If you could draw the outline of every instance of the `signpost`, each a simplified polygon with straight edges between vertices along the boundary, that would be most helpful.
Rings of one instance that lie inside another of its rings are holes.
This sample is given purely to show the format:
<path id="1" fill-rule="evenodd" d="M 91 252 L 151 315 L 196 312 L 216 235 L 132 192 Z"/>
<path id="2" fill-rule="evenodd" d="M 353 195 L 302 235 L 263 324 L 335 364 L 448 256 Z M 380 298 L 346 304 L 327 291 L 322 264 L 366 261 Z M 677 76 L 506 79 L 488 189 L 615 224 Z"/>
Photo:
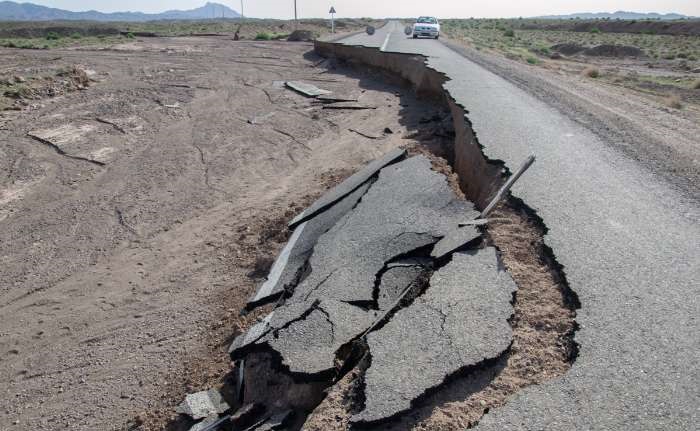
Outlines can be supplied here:
<path id="1" fill-rule="evenodd" d="M 332 33 L 335 33 L 334 19 L 334 15 L 336 12 L 335 8 L 332 5 L 329 12 L 331 15 L 331 19 Z"/>

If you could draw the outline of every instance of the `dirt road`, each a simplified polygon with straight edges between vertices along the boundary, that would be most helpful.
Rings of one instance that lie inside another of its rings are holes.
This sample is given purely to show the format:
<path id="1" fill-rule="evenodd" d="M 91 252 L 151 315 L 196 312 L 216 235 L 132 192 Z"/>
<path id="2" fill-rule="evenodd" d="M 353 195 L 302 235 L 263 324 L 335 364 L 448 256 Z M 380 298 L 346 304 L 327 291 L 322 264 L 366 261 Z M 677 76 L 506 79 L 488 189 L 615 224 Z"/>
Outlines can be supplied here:
<path id="1" fill-rule="evenodd" d="M 146 424 L 162 423 L 187 390 L 203 388 L 219 380 L 229 368 L 224 352 L 229 338 L 256 316 L 238 317 L 238 312 L 286 238 L 286 221 L 310 200 L 367 161 L 408 141 L 402 137 L 423 115 L 410 95 L 355 72 L 336 74 L 311 53 L 311 44 L 279 42 L 242 42 L 202 37 L 173 39 L 157 38 L 104 50 L 0 51 L 7 75 L 41 74 L 51 69 L 80 65 L 96 79 L 88 88 L 61 96 L 33 101 L 23 111 L 5 112 L 0 120 L 0 348 L 0 380 L 4 381 L 0 429 L 122 429 L 145 418 L 141 412 L 157 412 Z M 340 94 L 358 96 L 362 103 L 383 108 L 374 110 L 326 110 L 282 86 L 284 80 L 304 80 Z M 393 133 L 381 133 L 388 126 Z"/>

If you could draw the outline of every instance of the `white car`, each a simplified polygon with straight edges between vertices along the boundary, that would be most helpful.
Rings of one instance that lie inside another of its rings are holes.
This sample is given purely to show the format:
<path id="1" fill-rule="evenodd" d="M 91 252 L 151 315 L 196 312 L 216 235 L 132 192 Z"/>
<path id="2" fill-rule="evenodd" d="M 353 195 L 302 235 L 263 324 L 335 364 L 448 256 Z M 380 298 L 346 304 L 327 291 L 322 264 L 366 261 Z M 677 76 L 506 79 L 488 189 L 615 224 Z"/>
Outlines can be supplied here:
<path id="1" fill-rule="evenodd" d="M 413 38 L 424 37 L 429 37 L 433 38 L 438 39 L 440 34 L 440 25 L 436 17 L 421 16 L 417 19 L 415 24 L 413 26 Z"/>

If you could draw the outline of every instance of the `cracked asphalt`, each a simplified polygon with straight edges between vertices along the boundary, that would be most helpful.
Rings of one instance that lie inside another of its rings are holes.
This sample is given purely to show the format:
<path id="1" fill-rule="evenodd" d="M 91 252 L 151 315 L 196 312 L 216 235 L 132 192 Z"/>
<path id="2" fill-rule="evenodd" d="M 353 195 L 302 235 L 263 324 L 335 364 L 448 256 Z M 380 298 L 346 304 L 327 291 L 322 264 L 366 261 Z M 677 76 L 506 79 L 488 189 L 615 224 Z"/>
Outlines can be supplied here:
<path id="1" fill-rule="evenodd" d="M 473 63 L 438 41 L 406 38 L 401 24 L 392 20 L 372 36 L 361 34 L 337 42 L 377 48 L 384 46 L 384 51 L 426 55 L 428 66 L 446 74 L 449 80 L 443 87 L 464 109 L 487 159 L 501 160 L 512 170 L 533 153 L 538 161 L 515 186 L 511 193 L 535 211 L 547 229 L 545 240 L 582 305 L 575 318 L 580 326 L 574 337 L 580 349 L 573 367 L 564 377 L 519 391 L 505 406 L 489 411 L 476 429 L 491 430 L 560 429 L 692 429 L 699 421 L 700 392 L 698 388 L 698 295 L 700 291 L 700 222 L 697 194 L 687 194 L 623 153 L 596 133 L 519 87 Z"/>

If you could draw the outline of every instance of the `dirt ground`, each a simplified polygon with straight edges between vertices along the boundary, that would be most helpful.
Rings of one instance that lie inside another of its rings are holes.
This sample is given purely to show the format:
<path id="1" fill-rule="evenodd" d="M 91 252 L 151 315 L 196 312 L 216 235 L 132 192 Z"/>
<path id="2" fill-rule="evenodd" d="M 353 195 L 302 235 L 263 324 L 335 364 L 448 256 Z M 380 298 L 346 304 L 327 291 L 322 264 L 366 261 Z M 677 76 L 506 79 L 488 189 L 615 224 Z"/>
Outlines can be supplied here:
<path id="1" fill-rule="evenodd" d="M 408 92 L 355 72 L 336 73 L 312 53 L 310 43 L 233 41 L 198 36 L 194 38 L 151 38 L 107 49 L 33 51 L 1 49 L 3 79 L 26 78 L 74 68 L 88 71 L 92 81 L 86 86 L 69 86 L 53 97 L 36 93 L 19 105 L 19 110 L 0 113 L 0 379 L 4 382 L 0 429 L 132 429 L 162 429 L 186 392 L 217 385 L 230 369 L 225 355 L 230 339 L 257 316 L 239 317 L 238 310 L 253 291 L 287 236 L 285 222 L 314 198 L 371 159 L 394 147 L 412 142 L 404 135 L 421 120 L 422 109 Z M 284 80 L 303 80 L 343 95 L 357 95 L 362 103 L 382 108 L 374 110 L 326 110 L 282 86 Z"/>

